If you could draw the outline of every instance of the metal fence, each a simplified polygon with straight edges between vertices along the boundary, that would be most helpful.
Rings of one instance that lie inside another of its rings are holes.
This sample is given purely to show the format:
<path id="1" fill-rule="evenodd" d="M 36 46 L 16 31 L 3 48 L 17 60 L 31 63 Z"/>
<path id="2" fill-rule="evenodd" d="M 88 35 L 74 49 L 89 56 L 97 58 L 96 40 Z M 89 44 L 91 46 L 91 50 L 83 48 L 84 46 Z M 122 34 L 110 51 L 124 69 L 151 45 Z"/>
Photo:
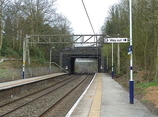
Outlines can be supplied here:
<path id="1" fill-rule="evenodd" d="M 25 68 L 25 78 L 29 78 L 39 76 L 51 74 L 59 72 L 63 72 L 62 69 L 61 69 L 58 67 L 52 67 L 51 69 L 48 67 L 40 67 L 36 68 Z M 3 82 L 11 81 L 15 80 L 22 79 L 22 69 L 0 69 L 0 83 Z"/>

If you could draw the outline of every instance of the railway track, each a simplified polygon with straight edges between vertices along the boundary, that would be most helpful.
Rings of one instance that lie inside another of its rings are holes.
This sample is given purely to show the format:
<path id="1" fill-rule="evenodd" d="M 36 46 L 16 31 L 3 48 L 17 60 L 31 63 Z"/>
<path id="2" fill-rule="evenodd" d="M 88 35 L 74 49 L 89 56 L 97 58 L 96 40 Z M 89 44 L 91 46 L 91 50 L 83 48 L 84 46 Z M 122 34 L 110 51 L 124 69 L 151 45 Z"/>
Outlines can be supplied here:
<path id="1" fill-rule="evenodd" d="M 92 77 L 92 75 L 88 75 L 86 76 L 85 77 L 85 78 L 76 84 L 76 86 L 72 89 L 60 99 L 54 104 L 39 116 L 40 117 L 56 116 L 60 116 L 61 117 L 65 115 L 66 115 L 66 114 L 71 106 L 73 106 L 73 105 L 77 98 L 74 98 L 78 96 L 76 96 L 77 94 L 79 96 L 83 91 L 85 88 L 82 88 L 82 91 L 81 88 L 81 87 L 85 87 L 82 85 L 86 82 L 90 83 L 89 82 L 91 81 Z M 78 92 L 78 94 L 77 93 L 78 90 L 77 90 L 80 86 L 80 92 Z M 73 103 L 70 104 L 70 102 L 72 102 L 73 100 Z M 68 102 L 69 104 L 67 104 Z"/>
<path id="2" fill-rule="evenodd" d="M 9 102 L 2 105 L 0 105 L 0 117 L 18 117 L 22 116 L 33 117 L 41 116 L 41 117 L 45 116 L 47 117 L 47 114 L 51 112 L 50 110 L 54 110 L 54 108 L 58 106 L 59 103 L 67 97 L 80 85 L 86 80 L 84 79 L 88 79 L 88 82 L 90 82 L 91 78 L 89 78 L 90 76 L 84 75 L 78 75 L 76 76 L 74 75 L 63 78 L 55 79 L 55 83 L 45 88 L 30 94 L 17 99 Z M 56 110 L 55 114 L 57 112 Z M 92 77 L 92 74 L 91 76 Z"/>
<path id="3" fill-rule="evenodd" d="M 80 72 L 77 74 L 94 74 L 98 72 L 94 70 L 94 69 L 86 67 L 80 67 L 82 66 L 78 67 L 81 69 L 77 72 Z"/>

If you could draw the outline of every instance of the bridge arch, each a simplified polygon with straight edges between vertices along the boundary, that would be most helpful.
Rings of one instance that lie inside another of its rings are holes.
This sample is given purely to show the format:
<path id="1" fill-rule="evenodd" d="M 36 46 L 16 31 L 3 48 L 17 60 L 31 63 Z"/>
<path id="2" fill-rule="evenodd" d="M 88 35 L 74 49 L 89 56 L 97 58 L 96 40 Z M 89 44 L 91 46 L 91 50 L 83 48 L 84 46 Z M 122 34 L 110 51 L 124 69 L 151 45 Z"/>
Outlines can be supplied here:
<path id="1" fill-rule="evenodd" d="M 105 71 L 103 70 L 102 69 L 104 69 L 105 68 L 103 63 L 104 60 L 101 53 L 101 47 L 76 47 L 72 48 L 66 48 L 61 51 L 60 56 L 60 65 L 64 68 L 69 71 L 70 75 L 71 74 L 75 73 L 75 60 L 78 58 L 91 58 L 96 59 L 97 63 L 98 63 L 98 67 L 97 72 L 101 72 Z M 101 67 L 103 68 L 101 69 Z"/>

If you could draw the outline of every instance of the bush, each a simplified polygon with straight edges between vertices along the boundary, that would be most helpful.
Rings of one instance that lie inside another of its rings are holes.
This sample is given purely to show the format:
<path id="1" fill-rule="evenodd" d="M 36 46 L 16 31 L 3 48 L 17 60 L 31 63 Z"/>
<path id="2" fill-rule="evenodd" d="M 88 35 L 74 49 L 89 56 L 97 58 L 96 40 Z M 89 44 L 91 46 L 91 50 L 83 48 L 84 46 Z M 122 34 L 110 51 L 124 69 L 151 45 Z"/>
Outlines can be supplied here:
<path id="1" fill-rule="evenodd" d="M 2 49 L 1 51 L 1 55 L 7 57 L 12 57 L 19 58 L 20 56 L 17 52 L 10 48 L 5 48 L 7 49 Z"/>
<path id="2" fill-rule="evenodd" d="M 45 63 L 45 59 L 43 58 L 39 58 L 38 61 L 40 64 L 44 64 Z"/>

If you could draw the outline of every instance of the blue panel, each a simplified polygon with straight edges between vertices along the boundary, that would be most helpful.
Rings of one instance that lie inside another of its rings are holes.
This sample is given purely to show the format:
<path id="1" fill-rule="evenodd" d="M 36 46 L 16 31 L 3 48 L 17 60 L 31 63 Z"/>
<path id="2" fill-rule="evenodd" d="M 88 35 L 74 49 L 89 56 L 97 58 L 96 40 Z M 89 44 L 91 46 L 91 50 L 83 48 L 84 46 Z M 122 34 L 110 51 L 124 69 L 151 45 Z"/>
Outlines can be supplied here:
<path id="1" fill-rule="evenodd" d="M 112 71 L 112 78 L 114 78 L 114 71 Z"/>
<path id="2" fill-rule="evenodd" d="M 22 79 L 26 78 L 25 77 L 25 72 L 23 70 L 22 75 Z"/>
<path id="3" fill-rule="evenodd" d="M 129 92 L 130 104 L 134 104 L 134 81 L 129 81 Z"/>

